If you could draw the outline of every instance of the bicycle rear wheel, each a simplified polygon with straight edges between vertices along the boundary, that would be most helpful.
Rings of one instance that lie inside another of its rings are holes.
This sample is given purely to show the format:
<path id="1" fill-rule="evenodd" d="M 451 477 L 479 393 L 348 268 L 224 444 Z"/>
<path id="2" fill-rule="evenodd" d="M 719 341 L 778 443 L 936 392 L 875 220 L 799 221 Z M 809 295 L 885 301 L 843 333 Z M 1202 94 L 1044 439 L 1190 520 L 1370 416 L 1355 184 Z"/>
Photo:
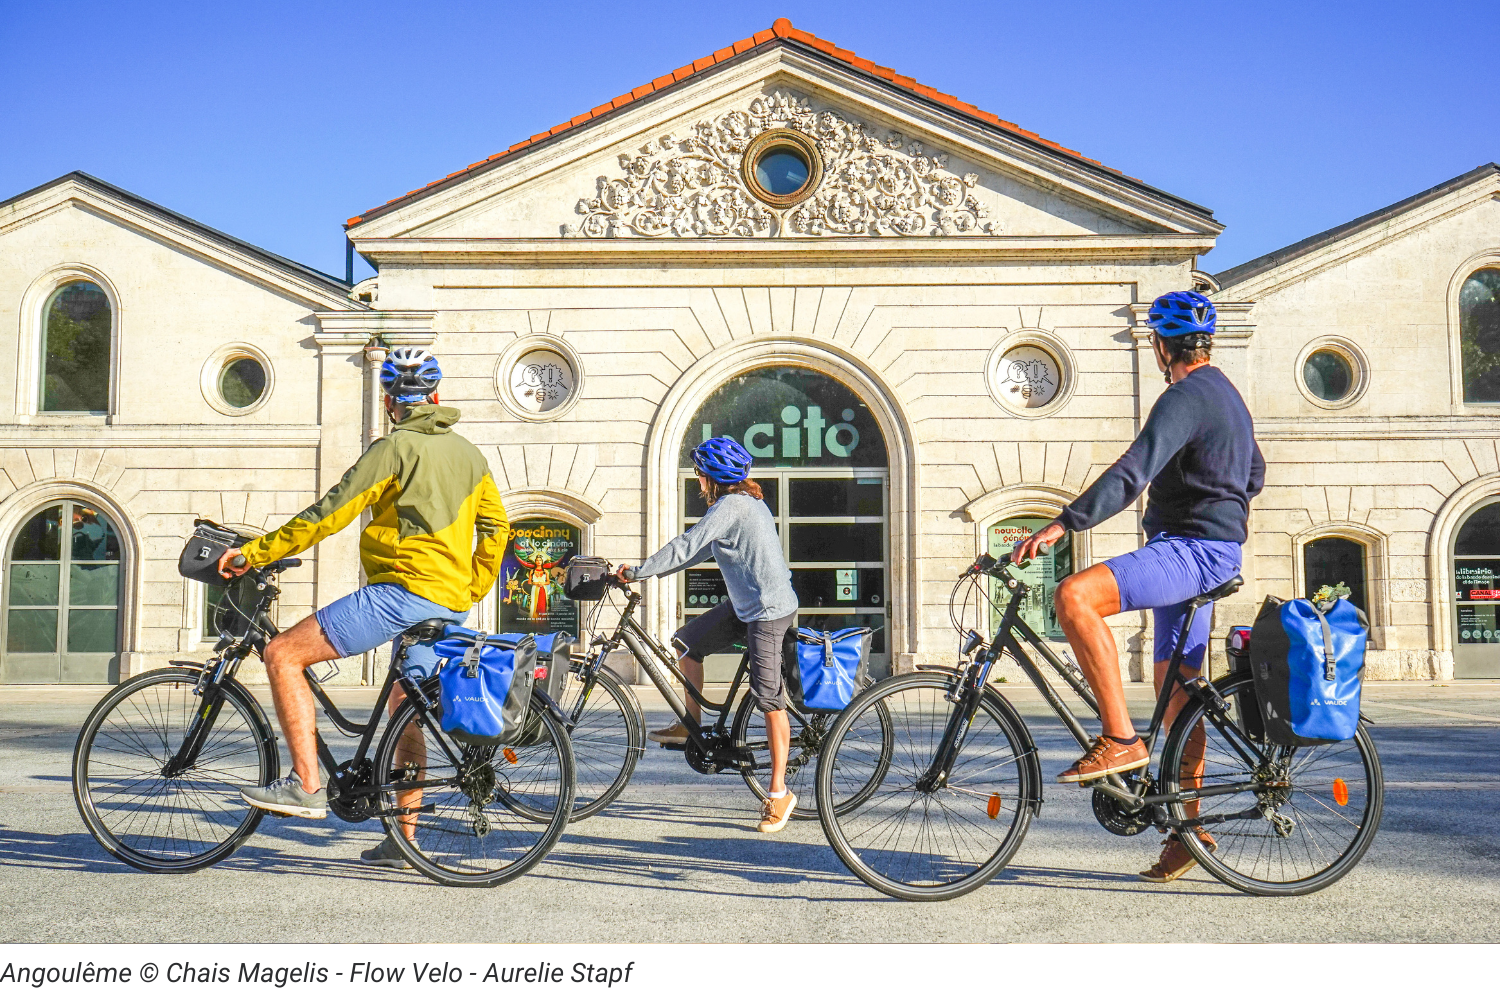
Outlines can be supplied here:
<path id="1" fill-rule="evenodd" d="M 267 720 L 249 692 L 234 681 L 221 687 L 222 701 L 191 765 L 169 775 L 169 766 L 205 707 L 195 690 L 201 671 L 174 667 L 151 671 L 125 681 L 104 697 L 87 718 L 76 742 L 72 768 L 75 801 L 86 827 L 107 852 L 134 868 L 154 873 L 186 873 L 210 866 L 227 857 L 253 833 L 264 814 L 241 799 L 240 786 L 266 785 L 280 774 L 275 741 Z"/>
<path id="2" fill-rule="evenodd" d="M 1311 893 L 1334 883 L 1357 864 L 1375 837 L 1383 807 L 1383 777 L 1377 751 L 1362 723 L 1353 739 L 1332 744 L 1293 748 L 1270 747 L 1271 763 L 1264 767 L 1250 766 L 1206 716 L 1203 706 L 1195 702 L 1186 707 L 1174 724 L 1162 751 L 1162 792 L 1198 787 L 1192 750 L 1195 728 L 1202 727 L 1203 788 L 1268 779 L 1280 783 L 1274 790 L 1205 797 L 1197 803 L 1172 803 L 1169 808 L 1174 819 L 1189 819 L 1189 809 L 1196 804 L 1206 822 L 1202 827 L 1218 841 L 1212 852 L 1193 835 L 1181 839 L 1205 870 L 1228 885 L 1250 894 L 1284 896 Z M 1242 695 L 1254 704 L 1253 679 L 1239 674 L 1214 685 L 1231 706 L 1240 705 Z M 1268 748 L 1236 731 L 1234 735 L 1260 751 Z M 1237 708 L 1232 707 L 1231 718 L 1243 730 Z"/>
<path id="3" fill-rule="evenodd" d="M 851 872 L 880 892 L 909 901 L 940 901 L 968 893 L 992 879 L 1017 851 L 1028 827 L 1038 792 L 1027 756 L 1034 751 L 1023 723 L 994 691 L 986 691 L 945 783 L 930 792 L 917 787 L 932 762 L 954 705 L 946 700 L 952 674 L 925 672 L 889 678 L 862 692 L 838 718 L 824 743 L 817 776 L 819 818 L 832 847 Z M 869 783 L 875 787 L 859 804 L 843 809 L 840 790 Z"/>
<path id="4" fill-rule="evenodd" d="M 577 771 L 577 790 L 570 822 L 577 822 L 597 814 L 617 798 L 625 788 L 644 750 L 644 716 L 634 693 L 601 668 L 585 701 L 583 680 L 577 673 L 571 673 L 557 703 L 572 722 L 569 734 Z"/>
<path id="5" fill-rule="evenodd" d="M 575 768 L 566 730 L 538 703 L 532 702 L 540 723 L 537 735 L 524 746 L 471 746 L 442 738 L 458 757 L 455 761 L 442 749 L 430 717 L 419 717 L 410 698 L 398 710 L 383 735 L 375 760 L 375 773 L 381 780 L 380 802 L 384 827 L 413 868 L 442 885 L 492 888 L 528 872 L 545 858 L 565 830 L 574 797 Z"/>

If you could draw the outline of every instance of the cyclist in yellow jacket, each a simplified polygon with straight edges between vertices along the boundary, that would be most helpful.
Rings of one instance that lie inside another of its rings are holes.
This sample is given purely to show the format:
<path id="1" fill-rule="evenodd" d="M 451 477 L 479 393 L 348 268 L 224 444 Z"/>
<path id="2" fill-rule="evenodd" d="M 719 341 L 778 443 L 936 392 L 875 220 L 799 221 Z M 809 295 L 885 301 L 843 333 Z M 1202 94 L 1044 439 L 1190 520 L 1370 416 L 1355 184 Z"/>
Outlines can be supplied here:
<path id="1" fill-rule="evenodd" d="M 313 663 L 360 654 L 391 641 L 417 622 L 440 617 L 461 625 L 471 609 L 495 584 L 509 531 L 507 517 L 485 459 L 474 445 L 451 430 L 460 411 L 438 405 L 436 390 L 442 373 L 434 357 L 417 348 L 396 348 L 385 361 L 380 375 L 393 432 L 376 442 L 323 498 L 276 530 L 226 553 L 218 566 L 223 576 L 238 575 L 248 567 L 233 567 L 235 555 L 243 555 L 248 566 L 261 566 L 302 552 L 353 522 L 367 508 L 373 516 L 359 543 L 367 585 L 315 613 L 270 641 L 264 655 L 277 715 L 294 763 L 291 774 L 266 786 L 241 789 L 246 802 L 268 811 L 307 818 L 325 818 L 327 798 L 317 760 L 314 701 L 302 671 Z M 431 643 L 410 647 L 404 668 L 409 676 L 427 677 L 437 668 Z M 405 864 L 394 845 L 384 844 L 363 856 L 367 862 L 394 866 Z M 390 711 L 404 698 L 399 687 L 392 691 Z M 415 730 L 406 738 L 420 741 Z"/>

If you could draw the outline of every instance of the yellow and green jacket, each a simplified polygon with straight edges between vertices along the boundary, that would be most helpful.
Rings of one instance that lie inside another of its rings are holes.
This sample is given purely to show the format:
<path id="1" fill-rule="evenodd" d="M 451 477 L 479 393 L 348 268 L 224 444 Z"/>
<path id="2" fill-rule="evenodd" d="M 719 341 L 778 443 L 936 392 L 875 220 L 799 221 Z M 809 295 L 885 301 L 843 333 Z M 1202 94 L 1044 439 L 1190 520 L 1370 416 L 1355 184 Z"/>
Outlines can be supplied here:
<path id="1" fill-rule="evenodd" d="M 485 459 L 474 445 L 450 429 L 461 418 L 458 409 L 425 403 L 413 408 L 388 436 L 378 440 L 322 499 L 276 530 L 246 544 L 241 551 L 251 565 L 259 566 L 297 554 L 350 524 L 368 507 L 373 517 L 360 539 L 361 561 L 369 584 L 391 583 L 454 611 L 465 611 L 490 591 L 497 577 L 510 525 Z"/>

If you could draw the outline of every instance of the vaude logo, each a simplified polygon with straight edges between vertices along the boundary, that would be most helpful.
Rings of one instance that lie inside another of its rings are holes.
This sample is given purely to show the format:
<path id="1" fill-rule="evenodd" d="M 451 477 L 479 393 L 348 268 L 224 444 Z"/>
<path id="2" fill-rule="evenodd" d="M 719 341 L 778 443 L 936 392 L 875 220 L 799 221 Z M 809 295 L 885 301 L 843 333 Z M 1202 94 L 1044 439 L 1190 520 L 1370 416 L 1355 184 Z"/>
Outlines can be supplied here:
<path id="1" fill-rule="evenodd" d="M 1326 705 L 1331 706 L 1345 706 L 1348 704 L 1347 699 L 1337 699 L 1329 698 L 1321 700 L 1314 698 L 1310 704 L 1314 706 Z"/>
<path id="2" fill-rule="evenodd" d="M 211 548 L 207 546 L 203 546 L 200 548 L 199 557 L 201 559 L 207 559 L 211 553 Z"/>

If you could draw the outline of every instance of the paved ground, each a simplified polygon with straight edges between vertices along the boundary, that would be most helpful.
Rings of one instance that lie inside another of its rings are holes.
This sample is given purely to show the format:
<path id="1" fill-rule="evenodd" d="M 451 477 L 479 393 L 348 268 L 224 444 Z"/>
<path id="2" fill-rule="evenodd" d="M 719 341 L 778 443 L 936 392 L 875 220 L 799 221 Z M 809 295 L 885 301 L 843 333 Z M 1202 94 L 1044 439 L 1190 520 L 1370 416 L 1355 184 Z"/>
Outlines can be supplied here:
<path id="1" fill-rule="evenodd" d="M 531 875 L 496 890 L 446 890 L 412 874 L 368 871 L 349 860 L 380 837 L 379 826 L 269 819 L 243 849 L 217 869 L 176 877 L 143 875 L 109 859 L 84 830 L 72 802 L 68 772 L 75 731 L 102 689 L 6 688 L 0 712 L 0 934 L 4 941 L 1024 941 L 1114 940 L 1313 941 L 1500 941 L 1500 683 L 1370 684 L 1365 703 L 1385 763 L 1388 791 L 1381 833 L 1360 867 L 1336 886 L 1314 896 L 1282 900 L 1246 897 L 1197 872 L 1166 887 L 1139 882 L 1131 875 L 1155 857 L 1157 838 L 1118 839 L 1096 826 L 1084 794 L 1049 787 L 1045 807 L 1012 865 L 990 886 L 947 904 L 907 904 L 876 894 L 845 872 L 814 821 L 795 824 L 776 839 L 754 833 L 755 802 L 737 777 L 696 775 L 673 753 L 649 750 L 623 798 L 603 815 L 572 827 L 548 860 Z M 1043 748 L 1046 774 L 1064 767 L 1073 746 L 1034 694 L 1007 684 Z M 641 692 L 653 724 L 666 721 L 654 692 Z M 1133 685 L 1138 717 L 1146 715 L 1149 692 Z M 373 695 L 355 690 L 344 698 L 352 707 L 368 703 Z"/>

